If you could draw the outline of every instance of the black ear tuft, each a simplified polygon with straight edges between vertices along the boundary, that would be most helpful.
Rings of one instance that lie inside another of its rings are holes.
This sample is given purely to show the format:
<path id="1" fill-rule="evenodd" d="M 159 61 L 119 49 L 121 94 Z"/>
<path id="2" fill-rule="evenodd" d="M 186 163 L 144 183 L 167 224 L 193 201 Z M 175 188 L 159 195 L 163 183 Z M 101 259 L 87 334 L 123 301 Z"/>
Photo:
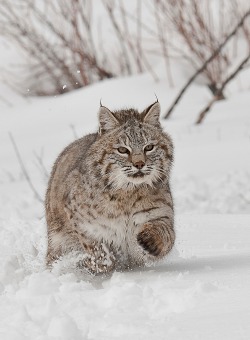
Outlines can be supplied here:
<path id="1" fill-rule="evenodd" d="M 151 105 L 142 112 L 143 118 L 143 122 L 159 127 L 160 125 L 159 116 L 160 118 L 160 105 L 157 98 L 157 101 Z"/>

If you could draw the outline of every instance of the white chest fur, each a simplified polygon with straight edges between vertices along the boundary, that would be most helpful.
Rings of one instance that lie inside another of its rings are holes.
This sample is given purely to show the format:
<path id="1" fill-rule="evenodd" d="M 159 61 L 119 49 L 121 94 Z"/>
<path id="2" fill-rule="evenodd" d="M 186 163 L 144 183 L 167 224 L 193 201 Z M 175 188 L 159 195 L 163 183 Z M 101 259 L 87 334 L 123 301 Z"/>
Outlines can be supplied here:
<path id="1" fill-rule="evenodd" d="M 115 248 L 120 249 L 125 253 L 134 252 L 138 247 L 136 239 L 136 236 L 139 232 L 143 224 L 149 221 L 166 216 L 171 213 L 171 209 L 166 206 L 158 208 L 153 208 L 150 210 L 145 212 L 141 211 L 137 212 L 133 212 L 128 216 L 121 216 L 117 218 L 110 219 L 106 217 L 101 217 L 94 219 L 90 222 L 83 221 L 78 225 L 82 232 L 92 239 L 96 240 L 98 242 L 104 242 L 108 244 L 112 244 Z"/>

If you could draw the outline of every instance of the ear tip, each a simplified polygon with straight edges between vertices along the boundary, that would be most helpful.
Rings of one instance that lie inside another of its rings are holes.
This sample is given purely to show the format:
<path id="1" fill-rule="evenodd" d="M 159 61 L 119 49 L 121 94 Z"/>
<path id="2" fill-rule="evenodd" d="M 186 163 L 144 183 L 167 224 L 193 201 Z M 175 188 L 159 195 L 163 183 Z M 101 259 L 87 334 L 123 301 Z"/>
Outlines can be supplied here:
<path id="1" fill-rule="evenodd" d="M 159 102 L 160 101 L 156 101 L 152 106 L 153 107 L 159 111 L 161 110 L 161 106 Z"/>
<path id="2" fill-rule="evenodd" d="M 155 92 L 154 94 L 156 98 L 156 102 L 154 103 L 159 103 L 158 97 L 157 96 Z"/>
<path id="3" fill-rule="evenodd" d="M 98 112 L 98 116 L 99 120 L 106 119 L 103 117 L 107 117 L 105 116 L 109 113 L 107 108 L 104 106 L 100 106 Z"/>
<path id="4" fill-rule="evenodd" d="M 101 106 L 100 105 L 98 112 L 99 116 L 103 111 L 103 108 L 105 107 Z"/>
<path id="5" fill-rule="evenodd" d="M 102 113 L 110 112 L 110 110 L 106 107 L 102 105 L 99 107 L 99 114 Z"/>

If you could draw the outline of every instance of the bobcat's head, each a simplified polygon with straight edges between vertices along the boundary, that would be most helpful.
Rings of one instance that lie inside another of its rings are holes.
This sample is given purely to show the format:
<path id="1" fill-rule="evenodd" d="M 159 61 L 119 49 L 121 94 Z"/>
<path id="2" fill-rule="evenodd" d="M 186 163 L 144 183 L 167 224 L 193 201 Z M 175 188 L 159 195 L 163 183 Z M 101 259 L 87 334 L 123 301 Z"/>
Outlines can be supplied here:
<path id="1" fill-rule="evenodd" d="M 118 189 L 125 188 L 133 188 L 139 185 L 145 185 L 154 186 L 158 183 L 164 182 L 168 178 L 173 156 L 173 147 L 171 139 L 167 134 L 163 132 L 159 121 L 160 111 L 160 103 L 157 101 L 140 113 L 136 110 L 132 109 L 126 109 L 112 112 L 107 108 L 101 105 L 99 113 L 99 137 L 95 143 L 93 152 L 98 159 L 95 163 L 101 176 L 104 180 L 107 186 Z"/>

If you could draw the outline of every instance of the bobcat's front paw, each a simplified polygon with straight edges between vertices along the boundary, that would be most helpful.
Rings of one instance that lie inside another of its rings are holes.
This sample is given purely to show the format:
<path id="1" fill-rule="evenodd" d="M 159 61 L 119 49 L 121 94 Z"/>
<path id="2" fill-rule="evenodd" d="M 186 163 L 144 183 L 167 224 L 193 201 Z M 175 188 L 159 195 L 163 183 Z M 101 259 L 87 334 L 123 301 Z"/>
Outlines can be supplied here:
<path id="1" fill-rule="evenodd" d="M 89 274 L 97 276 L 98 275 L 106 275 L 112 273 L 115 269 L 116 259 L 114 254 L 112 250 L 108 248 L 108 245 L 101 243 L 102 244 L 97 243 L 93 243 L 93 244 L 88 246 L 85 253 L 82 254 L 84 255 L 83 260 L 82 260 L 78 262 L 78 268 L 85 270 Z"/>
<path id="2" fill-rule="evenodd" d="M 163 250 L 164 244 L 160 236 L 156 233 L 152 227 L 151 225 L 151 228 L 145 226 L 145 230 L 144 228 L 137 236 L 137 240 L 140 246 L 151 255 L 155 256 L 159 256 Z"/>

